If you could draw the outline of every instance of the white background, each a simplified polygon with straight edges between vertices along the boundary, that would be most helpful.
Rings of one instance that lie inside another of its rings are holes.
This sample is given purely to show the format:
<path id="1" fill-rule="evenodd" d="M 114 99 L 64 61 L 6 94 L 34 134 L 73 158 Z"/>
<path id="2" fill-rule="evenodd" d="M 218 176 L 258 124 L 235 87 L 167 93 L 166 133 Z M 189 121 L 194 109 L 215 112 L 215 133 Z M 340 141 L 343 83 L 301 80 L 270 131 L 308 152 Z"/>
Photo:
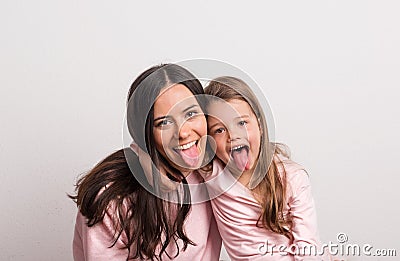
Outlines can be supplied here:
<path id="1" fill-rule="evenodd" d="M 399 1 L 342 0 L 338 1 L 265 1 L 237 4 L 230 1 L 161 1 L 157 4 L 153 1 L 60 1 L 49 0 L 33 1 L 2 0 L 0 4 L 0 114 L 1 118 L 0 153 L 1 208 L 0 215 L 0 260 L 72 260 L 71 245 L 76 206 L 65 194 L 73 192 L 76 176 L 90 169 L 99 159 L 122 147 L 122 129 L 127 91 L 133 79 L 141 72 L 154 64 L 197 58 L 209 58 L 227 62 L 244 70 L 261 86 L 270 102 L 275 118 L 277 140 L 289 145 L 294 159 L 305 166 L 310 173 L 318 214 L 321 237 L 324 242 L 335 241 L 337 233 L 346 232 L 350 243 L 371 244 L 376 248 L 398 248 L 399 190 L 399 134 L 400 129 L 399 82 L 400 56 Z M 364 260 L 368 258 L 349 257 L 348 260 Z M 375 257 L 367 260 L 395 260 Z"/>

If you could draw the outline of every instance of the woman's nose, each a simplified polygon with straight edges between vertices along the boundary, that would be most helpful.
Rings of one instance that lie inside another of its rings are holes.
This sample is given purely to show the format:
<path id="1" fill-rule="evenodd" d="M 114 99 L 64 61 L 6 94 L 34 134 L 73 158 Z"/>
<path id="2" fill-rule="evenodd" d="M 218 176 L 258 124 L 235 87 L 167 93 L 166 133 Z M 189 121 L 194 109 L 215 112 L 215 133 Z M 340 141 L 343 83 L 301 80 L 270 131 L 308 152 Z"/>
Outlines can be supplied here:
<path id="1" fill-rule="evenodd" d="M 190 124 L 188 122 L 184 122 L 180 127 L 179 132 L 179 139 L 185 139 L 190 136 L 192 128 L 191 130 L 191 128 Z"/>

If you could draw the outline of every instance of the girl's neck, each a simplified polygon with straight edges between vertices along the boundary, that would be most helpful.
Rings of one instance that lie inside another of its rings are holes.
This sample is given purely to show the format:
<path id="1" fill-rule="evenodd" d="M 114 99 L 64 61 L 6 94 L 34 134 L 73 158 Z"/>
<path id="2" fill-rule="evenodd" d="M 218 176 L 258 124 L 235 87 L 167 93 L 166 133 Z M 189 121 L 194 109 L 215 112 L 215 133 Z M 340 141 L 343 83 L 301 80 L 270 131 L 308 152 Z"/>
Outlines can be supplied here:
<path id="1" fill-rule="evenodd" d="M 249 183 L 252 176 L 253 170 L 247 170 L 243 172 L 240 176 L 237 181 L 241 183 L 243 186 L 247 187 Z"/>
<path id="2" fill-rule="evenodd" d="M 251 191 L 252 195 L 256 201 L 257 201 L 261 204 L 263 204 L 263 199 L 260 188 L 258 185 L 253 188 L 250 188 L 249 186 L 252 175 L 254 170 L 250 170 L 243 172 L 243 174 L 239 177 L 238 182 L 240 182 L 243 186 L 247 188 Z"/>

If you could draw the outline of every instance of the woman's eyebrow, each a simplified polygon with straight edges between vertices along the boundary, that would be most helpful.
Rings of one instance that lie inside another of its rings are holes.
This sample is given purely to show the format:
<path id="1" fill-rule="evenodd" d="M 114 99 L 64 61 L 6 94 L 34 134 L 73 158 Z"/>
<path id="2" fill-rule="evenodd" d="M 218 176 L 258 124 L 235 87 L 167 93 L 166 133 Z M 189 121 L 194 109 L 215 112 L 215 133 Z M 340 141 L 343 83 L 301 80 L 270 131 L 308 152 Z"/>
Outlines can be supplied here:
<path id="1" fill-rule="evenodd" d="M 161 116 L 154 119 L 154 123 L 155 122 L 162 119 L 171 118 L 171 116 L 167 115 L 163 116 Z"/>
<path id="2" fill-rule="evenodd" d="M 198 107 L 200 106 L 196 104 L 192 104 L 194 105 L 191 105 L 184 109 L 183 112 L 186 112 L 194 108 Z M 165 116 L 161 116 L 154 119 L 154 123 L 155 122 L 159 120 L 167 118 L 171 118 L 171 116 L 169 115 L 163 115 Z"/>
<path id="3" fill-rule="evenodd" d="M 186 112 L 196 107 L 200 107 L 199 106 L 198 104 L 195 104 L 191 105 L 182 111 L 185 112 Z"/>

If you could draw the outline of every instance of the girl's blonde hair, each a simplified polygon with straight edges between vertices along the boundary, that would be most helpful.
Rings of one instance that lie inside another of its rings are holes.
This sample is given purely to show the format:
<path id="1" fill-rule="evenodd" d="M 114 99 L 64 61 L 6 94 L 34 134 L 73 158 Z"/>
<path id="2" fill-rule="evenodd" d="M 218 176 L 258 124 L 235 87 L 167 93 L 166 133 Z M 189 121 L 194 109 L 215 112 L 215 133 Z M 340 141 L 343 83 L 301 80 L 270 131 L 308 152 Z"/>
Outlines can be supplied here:
<path id="1" fill-rule="evenodd" d="M 261 221 L 262 226 L 272 231 L 286 236 L 291 238 L 290 227 L 291 225 L 290 218 L 283 215 L 283 210 L 286 203 L 285 197 L 286 193 L 286 173 L 283 167 L 281 175 L 278 170 L 278 165 L 284 166 L 280 159 L 274 156 L 279 154 L 289 158 L 289 150 L 284 144 L 274 143 L 269 141 L 268 129 L 266 119 L 258 100 L 248 85 L 243 81 L 237 78 L 228 76 L 224 76 L 213 79 L 205 89 L 205 94 L 217 97 L 228 102 L 235 99 L 244 101 L 248 103 L 258 120 L 261 135 L 260 144 L 260 149 L 257 162 L 249 184 L 249 188 L 257 192 L 256 198 L 259 202 L 262 208 L 261 214 L 257 222 L 258 227 Z"/>

